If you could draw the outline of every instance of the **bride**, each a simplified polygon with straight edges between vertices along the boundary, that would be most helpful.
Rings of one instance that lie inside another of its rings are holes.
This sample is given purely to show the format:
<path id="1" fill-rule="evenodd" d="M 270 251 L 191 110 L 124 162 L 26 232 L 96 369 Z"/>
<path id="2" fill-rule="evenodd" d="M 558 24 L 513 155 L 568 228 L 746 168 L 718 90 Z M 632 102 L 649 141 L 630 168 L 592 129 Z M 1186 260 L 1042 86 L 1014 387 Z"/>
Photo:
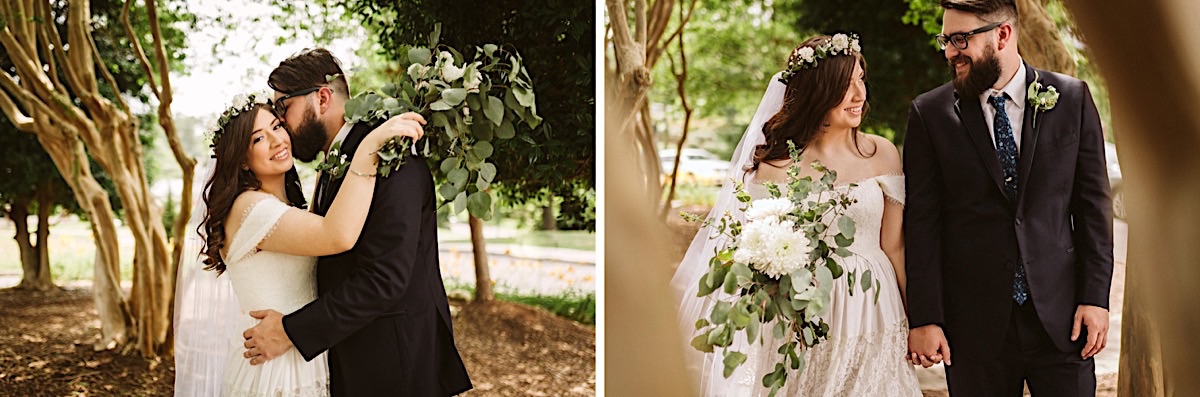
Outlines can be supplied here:
<path id="1" fill-rule="evenodd" d="M 306 205 L 292 155 L 290 136 L 270 109 L 266 93 L 241 98 L 223 113 L 213 133 L 212 149 L 215 163 L 203 192 L 203 208 L 197 208 L 203 237 L 198 245 L 193 234 L 189 252 L 200 252 L 206 273 L 182 268 L 176 322 L 176 395 L 267 396 L 328 396 L 328 369 L 324 355 L 308 362 L 294 349 L 261 365 L 252 366 L 243 355 L 241 331 L 259 322 L 246 314 L 250 311 L 270 309 L 289 314 L 316 298 L 315 265 L 317 256 L 337 254 L 350 249 L 361 232 L 373 194 L 376 150 L 358 150 L 348 164 L 347 177 L 325 218 L 304 210 Z M 420 139 L 425 120 L 417 113 L 407 113 L 388 120 L 364 138 L 361 148 L 377 148 L 396 135 Z"/>
<path id="2" fill-rule="evenodd" d="M 861 133 L 858 129 L 868 108 L 865 78 L 866 65 L 855 36 L 839 35 L 812 37 L 794 50 L 788 60 L 788 70 L 774 76 L 732 159 L 728 179 L 745 182 L 752 198 L 768 197 L 764 182 L 787 183 L 790 164 L 788 141 L 801 150 L 804 164 L 800 176 L 821 177 L 808 164 L 816 160 L 838 173 L 837 185 L 857 201 L 846 211 L 858 225 L 851 251 L 857 254 L 843 261 L 846 272 L 870 270 L 883 280 L 877 303 L 873 292 L 851 295 L 846 281 L 835 279 L 830 308 L 821 316 L 831 326 L 828 339 L 804 352 L 806 367 L 790 371 L 780 396 L 921 396 L 913 367 L 906 361 L 908 329 L 904 301 L 905 278 L 902 227 L 904 188 L 900 155 L 894 145 L 883 137 Z M 774 371 L 780 356 L 774 349 L 782 343 L 767 332 L 762 343 L 749 344 L 741 333 L 729 348 L 747 354 L 748 359 L 727 378 L 723 376 L 724 365 L 720 353 L 703 353 L 687 346 L 689 369 L 695 376 L 701 396 L 758 396 L 770 393 L 762 383 L 763 376 Z M 726 241 L 709 238 L 713 230 L 703 227 L 693 241 L 671 282 L 681 300 L 679 323 L 690 341 L 696 320 L 707 315 L 722 291 L 697 299 L 698 282 L 715 250 Z M 709 217 L 720 217 L 728 211 L 744 220 L 731 182 L 726 182 Z"/>

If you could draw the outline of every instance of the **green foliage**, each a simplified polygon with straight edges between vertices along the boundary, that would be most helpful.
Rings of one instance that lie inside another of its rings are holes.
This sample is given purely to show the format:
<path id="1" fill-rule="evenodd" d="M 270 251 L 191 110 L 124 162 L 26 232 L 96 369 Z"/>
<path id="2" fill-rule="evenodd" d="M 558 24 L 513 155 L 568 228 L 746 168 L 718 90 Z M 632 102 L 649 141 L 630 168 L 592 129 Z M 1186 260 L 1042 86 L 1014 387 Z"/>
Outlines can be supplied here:
<path id="1" fill-rule="evenodd" d="M 369 0 L 339 0 L 326 3 L 346 9 L 347 18 L 362 23 L 378 42 L 379 53 L 391 64 L 382 66 L 382 71 L 367 72 L 368 76 L 407 73 L 410 48 L 428 43 L 432 26 L 439 22 L 443 27 L 439 42 L 453 48 L 470 49 L 489 43 L 502 43 L 503 48 L 520 48 L 523 66 L 528 69 L 530 82 L 538 87 L 537 114 L 545 120 L 538 125 L 513 124 L 513 139 L 494 142 L 492 159 L 497 175 L 489 188 L 516 203 L 553 196 L 563 197 L 565 210 L 560 213 L 559 225 L 594 228 L 594 210 L 587 210 L 595 192 L 595 55 L 594 4 L 586 2 L 528 2 L 511 0 L 486 2 L 455 0 L 436 2 Z M 483 118 L 486 112 L 472 112 Z"/>
<path id="2" fill-rule="evenodd" d="M 721 158 L 728 159 L 741 136 L 773 74 L 785 68 L 788 54 L 809 32 L 790 23 L 794 17 L 786 11 L 773 9 L 762 1 L 747 0 L 727 1 L 705 0 L 698 5 L 684 32 L 684 42 L 689 69 L 686 85 L 690 103 L 695 109 L 688 146 L 706 148 Z M 655 83 L 649 95 L 651 103 L 661 104 L 668 125 L 681 123 L 683 115 L 669 58 L 674 58 L 678 69 L 678 45 L 672 44 L 652 72 Z M 659 127 L 655 139 L 663 147 L 673 147 L 679 138 L 679 130 Z M 671 27 L 679 22 L 676 11 Z"/>
<path id="3" fill-rule="evenodd" d="M 356 96 L 346 103 L 346 121 L 352 123 L 382 121 L 405 112 L 420 112 L 429 122 L 426 138 L 416 144 L 444 182 L 436 189 L 447 202 L 454 202 L 456 212 L 465 208 L 473 215 L 485 220 L 491 217 L 493 200 L 488 190 L 497 177 L 497 166 L 491 159 L 499 142 L 516 137 L 515 126 L 522 125 L 535 129 L 542 121 L 537 112 L 533 87 L 520 55 L 515 50 L 490 44 L 472 48 L 473 59 L 468 62 L 462 51 L 438 43 L 438 27 L 428 47 L 411 47 L 408 52 L 408 65 L 397 81 L 384 86 L 379 93 L 370 92 Z M 402 164 L 409 147 L 408 141 L 393 140 L 380 149 L 379 174 L 384 177 Z"/>

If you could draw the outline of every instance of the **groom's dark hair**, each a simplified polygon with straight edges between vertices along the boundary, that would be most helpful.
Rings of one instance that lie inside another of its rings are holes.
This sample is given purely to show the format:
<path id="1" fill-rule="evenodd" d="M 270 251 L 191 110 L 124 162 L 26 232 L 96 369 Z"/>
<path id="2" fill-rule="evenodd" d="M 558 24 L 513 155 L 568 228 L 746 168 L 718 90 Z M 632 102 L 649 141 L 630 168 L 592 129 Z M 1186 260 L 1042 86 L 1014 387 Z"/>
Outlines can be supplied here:
<path id="1" fill-rule="evenodd" d="M 994 22 L 1007 21 L 1013 26 L 1013 29 L 1017 29 L 1019 16 L 1016 5 L 1014 0 L 942 0 L 940 4 L 943 9 L 952 10 L 951 9 L 970 13 L 986 21 L 994 23 Z"/>
<path id="2" fill-rule="evenodd" d="M 278 92 L 289 93 L 320 86 L 329 86 L 334 92 L 349 98 L 348 82 L 338 60 L 327 49 L 321 48 L 306 49 L 282 61 L 270 74 L 268 80 L 268 86 Z"/>

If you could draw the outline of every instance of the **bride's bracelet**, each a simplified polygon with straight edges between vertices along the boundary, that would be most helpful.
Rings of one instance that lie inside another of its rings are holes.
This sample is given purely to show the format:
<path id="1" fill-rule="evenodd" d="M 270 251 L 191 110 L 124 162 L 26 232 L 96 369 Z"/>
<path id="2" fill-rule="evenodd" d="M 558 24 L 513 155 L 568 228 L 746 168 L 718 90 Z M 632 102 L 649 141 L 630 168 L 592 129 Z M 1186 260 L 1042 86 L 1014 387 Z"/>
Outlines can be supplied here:
<path id="1" fill-rule="evenodd" d="M 347 167 L 347 171 L 352 174 L 355 175 L 368 178 L 373 178 L 377 176 L 377 174 L 376 173 L 368 174 L 357 171 L 349 167 Z"/>

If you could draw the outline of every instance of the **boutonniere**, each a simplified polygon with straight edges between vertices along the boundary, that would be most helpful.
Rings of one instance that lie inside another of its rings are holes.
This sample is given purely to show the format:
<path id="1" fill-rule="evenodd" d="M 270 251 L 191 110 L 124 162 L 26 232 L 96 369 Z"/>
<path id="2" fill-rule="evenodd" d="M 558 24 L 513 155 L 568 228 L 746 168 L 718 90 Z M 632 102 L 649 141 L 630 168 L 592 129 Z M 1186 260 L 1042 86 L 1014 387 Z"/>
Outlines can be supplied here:
<path id="1" fill-rule="evenodd" d="M 333 145 L 320 164 L 316 165 L 316 170 L 326 173 L 333 179 L 340 178 L 348 168 L 350 162 L 346 154 L 340 152 L 340 142 Z"/>
<path id="2" fill-rule="evenodd" d="M 1035 78 L 1033 82 L 1028 85 L 1027 92 L 1027 102 L 1034 107 L 1034 118 L 1031 123 L 1036 128 L 1037 112 L 1044 112 L 1053 109 L 1057 103 L 1059 94 L 1054 86 L 1043 86 L 1040 82 L 1039 72 L 1035 71 Z"/>

